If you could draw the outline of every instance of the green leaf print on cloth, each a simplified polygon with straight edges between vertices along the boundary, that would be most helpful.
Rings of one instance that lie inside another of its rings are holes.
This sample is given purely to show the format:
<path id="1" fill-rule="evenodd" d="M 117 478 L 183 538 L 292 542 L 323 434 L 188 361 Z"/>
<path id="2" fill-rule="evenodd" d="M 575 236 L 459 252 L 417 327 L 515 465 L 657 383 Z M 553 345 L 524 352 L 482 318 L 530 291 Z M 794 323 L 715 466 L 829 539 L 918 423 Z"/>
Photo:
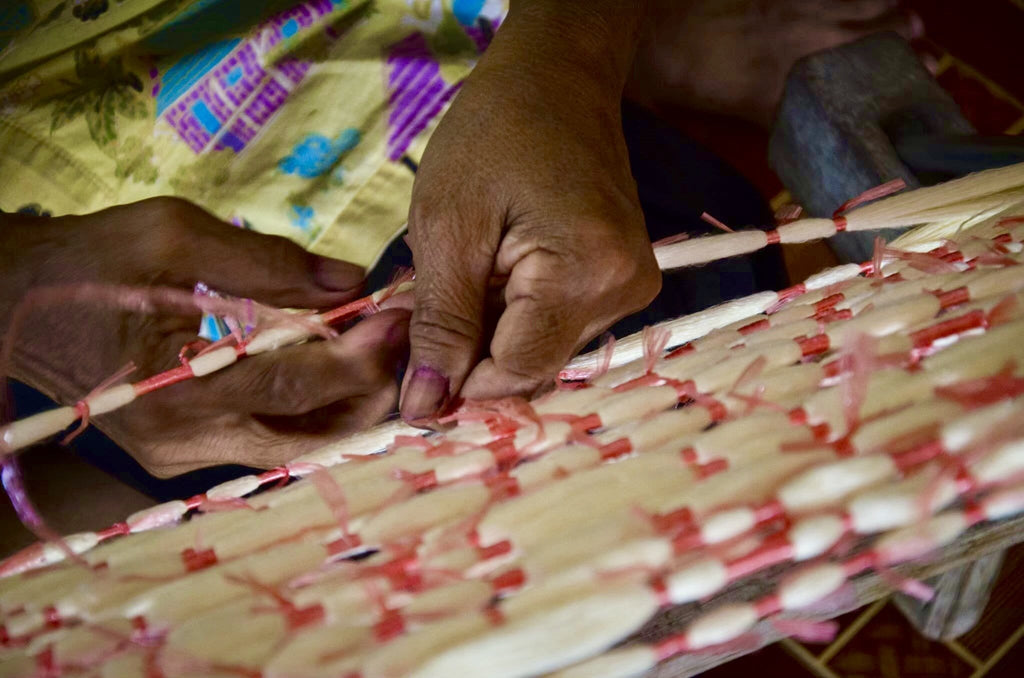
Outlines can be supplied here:
<path id="1" fill-rule="evenodd" d="M 179 166 L 175 173 L 169 180 L 171 187 L 180 195 L 199 201 L 212 200 L 222 195 L 221 187 L 228 183 L 230 176 L 230 165 L 235 153 L 229 149 L 208 151 L 199 161 Z"/>
<path id="2" fill-rule="evenodd" d="M 88 49 L 75 50 L 75 81 L 64 81 L 70 90 L 38 105 L 52 104 L 50 134 L 80 119 L 84 120 L 90 136 L 99 150 L 115 162 L 114 177 L 152 185 L 158 178 L 158 169 L 153 159 L 153 150 L 139 136 L 131 136 L 119 141 L 119 120 L 143 120 L 150 116 L 151 106 L 149 98 L 142 94 L 143 83 L 140 77 L 124 67 L 122 59 L 119 55 L 106 61 Z"/>
<path id="3" fill-rule="evenodd" d="M 158 177 L 158 169 L 153 161 L 153 150 L 137 137 L 132 136 L 125 139 L 118 147 L 115 159 L 116 161 L 115 176 L 119 178 L 129 178 L 139 183 L 154 184 Z"/>
<path id="4" fill-rule="evenodd" d="M 93 52 L 87 49 L 75 50 L 75 67 L 77 82 L 65 82 L 72 90 L 58 96 L 55 102 L 51 122 L 51 133 L 79 117 L 84 116 L 91 138 L 101 150 L 110 154 L 110 147 L 117 139 L 117 120 L 119 115 L 131 119 L 144 119 L 149 115 L 150 105 L 148 98 L 142 95 L 143 84 L 138 75 L 124 68 L 121 57 L 115 57 L 105 62 Z"/>
<path id="5" fill-rule="evenodd" d="M 430 39 L 430 45 L 433 52 L 440 57 L 465 56 L 477 56 L 476 46 L 466 33 L 451 10 L 445 6 L 443 16 L 435 34 Z"/>

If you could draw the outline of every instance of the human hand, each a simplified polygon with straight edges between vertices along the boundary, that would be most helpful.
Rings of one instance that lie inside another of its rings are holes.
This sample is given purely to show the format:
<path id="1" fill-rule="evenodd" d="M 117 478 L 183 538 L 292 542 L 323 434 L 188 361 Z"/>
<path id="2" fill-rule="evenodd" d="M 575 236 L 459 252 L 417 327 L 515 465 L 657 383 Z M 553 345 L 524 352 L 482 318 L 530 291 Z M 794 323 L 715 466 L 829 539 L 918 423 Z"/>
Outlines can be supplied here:
<path id="1" fill-rule="evenodd" d="M 770 126 L 789 71 L 799 58 L 883 31 L 895 31 L 909 39 L 922 36 L 921 18 L 905 10 L 899 0 L 651 0 L 650 6 L 626 94 L 646 106 L 662 110 L 695 109 L 747 119 L 765 127 Z"/>
<path id="2" fill-rule="evenodd" d="M 644 307 L 660 290 L 660 276 L 646 232 L 622 134 L 619 109 L 629 54 L 623 55 L 634 10 L 625 3 L 563 3 L 551 13 L 542 1 L 512 12 L 434 134 L 417 173 L 409 219 L 410 241 L 417 273 L 416 303 L 410 328 L 411 358 L 403 389 L 401 412 L 408 422 L 434 417 L 455 394 L 476 399 L 531 393 L 553 378 L 577 350 L 620 318 Z M 616 26 L 614 16 L 594 14 L 605 5 L 623 16 Z"/>
<path id="3" fill-rule="evenodd" d="M 166 477 L 209 465 L 234 463 L 267 468 L 284 462 L 341 434 L 372 425 L 389 413 L 396 403 L 395 365 L 406 355 L 408 312 L 389 309 L 363 321 L 334 339 L 293 346 L 246 358 L 228 369 L 152 392 L 118 411 L 95 418 L 95 423 L 154 475 Z M 0 236 L 0 256 L 5 283 L 0 309 L 8 312 L 30 286 L 94 284 L 177 287 L 190 292 L 199 280 L 220 292 L 280 307 L 323 308 L 341 304 L 358 295 L 363 273 L 358 266 L 309 254 L 288 240 L 233 228 L 188 202 L 170 198 L 156 198 L 87 215 L 46 219 L 6 214 Z M 11 375 L 68 404 L 78 400 L 129 361 L 134 361 L 144 377 L 174 366 L 180 348 L 196 339 L 200 313 L 149 316 L 81 305 L 32 310 L 16 338 Z"/>

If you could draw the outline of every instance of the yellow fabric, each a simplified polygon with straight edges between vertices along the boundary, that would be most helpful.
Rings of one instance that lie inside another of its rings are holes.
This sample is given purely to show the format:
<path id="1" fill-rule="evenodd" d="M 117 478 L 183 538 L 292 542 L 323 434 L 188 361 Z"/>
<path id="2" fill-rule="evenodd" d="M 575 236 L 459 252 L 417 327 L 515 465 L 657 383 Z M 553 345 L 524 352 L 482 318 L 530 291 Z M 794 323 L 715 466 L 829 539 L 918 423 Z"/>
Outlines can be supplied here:
<path id="1" fill-rule="evenodd" d="M 370 266 L 404 223 L 414 175 L 412 170 L 439 115 L 484 48 L 480 36 L 499 23 L 506 6 L 494 0 L 101 0 L 33 0 L 19 9 L 31 15 L 31 24 L 15 32 L 0 57 L 0 209 L 11 212 L 32 205 L 52 214 L 83 213 L 159 195 L 176 195 L 195 202 L 222 218 L 264 232 L 287 236 L 312 251 Z M 398 84 L 395 73 L 419 74 Z M 407 134 L 392 139 L 403 123 Z"/>

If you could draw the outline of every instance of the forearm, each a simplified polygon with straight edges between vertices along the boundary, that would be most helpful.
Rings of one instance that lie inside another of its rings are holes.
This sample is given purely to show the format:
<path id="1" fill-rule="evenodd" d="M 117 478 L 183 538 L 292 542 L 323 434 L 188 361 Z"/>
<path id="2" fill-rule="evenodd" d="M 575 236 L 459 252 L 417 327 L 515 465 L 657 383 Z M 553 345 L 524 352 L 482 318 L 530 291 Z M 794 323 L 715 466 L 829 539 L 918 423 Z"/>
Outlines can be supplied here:
<path id="1" fill-rule="evenodd" d="M 648 4 L 647 0 L 628 2 L 621 0 L 512 0 L 508 16 L 481 65 L 485 68 L 498 62 L 512 64 L 522 73 L 545 72 L 574 78 L 575 82 L 617 102 L 629 74 L 640 36 L 640 29 Z"/>

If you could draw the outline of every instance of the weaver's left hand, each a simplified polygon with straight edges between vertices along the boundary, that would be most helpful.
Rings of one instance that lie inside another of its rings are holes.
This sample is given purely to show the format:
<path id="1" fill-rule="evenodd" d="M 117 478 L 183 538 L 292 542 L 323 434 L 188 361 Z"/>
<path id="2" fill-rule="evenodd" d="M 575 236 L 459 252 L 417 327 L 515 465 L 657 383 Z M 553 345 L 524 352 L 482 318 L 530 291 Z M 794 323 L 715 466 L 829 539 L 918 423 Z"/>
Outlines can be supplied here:
<path id="1" fill-rule="evenodd" d="M 396 369 L 407 350 L 408 311 L 391 309 L 370 317 L 330 340 L 312 341 L 245 358 L 221 371 L 148 393 L 122 409 L 97 417 L 95 423 L 154 475 L 167 477 L 205 466 L 229 463 L 268 467 L 284 463 L 345 433 L 366 428 L 392 412 L 397 399 Z M 8 312 L 29 289 L 43 285 L 69 287 L 83 285 L 177 288 L 186 300 L 198 280 L 221 292 L 278 307 L 330 308 L 358 297 L 364 272 L 358 266 L 310 254 L 288 240 L 235 228 L 182 199 L 156 198 L 87 215 L 48 219 L 0 214 L 0 330 Z M 139 366 L 132 382 L 176 366 L 179 348 L 195 340 L 200 316 L 197 309 L 160 309 L 152 316 L 84 302 L 32 310 L 18 333 L 11 368 L 12 375 L 66 404 L 74 403 L 130 361 Z"/>

